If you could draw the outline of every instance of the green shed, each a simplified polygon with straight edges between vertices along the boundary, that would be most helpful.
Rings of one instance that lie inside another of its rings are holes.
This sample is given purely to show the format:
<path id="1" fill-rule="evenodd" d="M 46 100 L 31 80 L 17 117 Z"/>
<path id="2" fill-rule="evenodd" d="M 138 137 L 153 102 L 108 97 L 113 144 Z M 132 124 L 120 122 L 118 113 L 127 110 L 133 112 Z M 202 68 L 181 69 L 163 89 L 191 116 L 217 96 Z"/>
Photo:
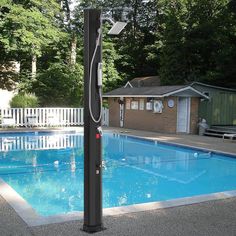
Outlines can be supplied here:
<path id="1" fill-rule="evenodd" d="M 236 125 L 236 89 L 233 89 L 215 86 L 210 85 L 197 82 L 193 82 L 191 86 L 201 92 L 208 96 L 210 98 L 209 100 L 203 99 L 202 98 L 200 103 L 199 110 L 199 117 L 202 118 L 206 119 L 207 123 L 210 125 L 225 125 L 229 126 Z"/>

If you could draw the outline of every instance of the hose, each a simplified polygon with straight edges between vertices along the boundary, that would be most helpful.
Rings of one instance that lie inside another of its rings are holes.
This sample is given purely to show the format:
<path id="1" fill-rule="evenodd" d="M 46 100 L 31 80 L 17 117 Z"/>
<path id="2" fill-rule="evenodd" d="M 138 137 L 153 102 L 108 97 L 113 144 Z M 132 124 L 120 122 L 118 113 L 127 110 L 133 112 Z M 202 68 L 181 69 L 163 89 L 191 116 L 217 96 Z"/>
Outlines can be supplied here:
<path id="1" fill-rule="evenodd" d="M 99 29 L 98 32 L 98 36 L 94 52 L 93 53 L 92 59 L 90 64 L 89 81 L 89 112 L 92 119 L 95 123 L 99 123 L 101 121 L 102 115 L 102 96 L 101 87 L 99 87 L 99 92 L 100 104 L 100 108 L 99 115 L 98 119 L 95 118 L 92 110 L 91 101 L 91 93 L 92 93 L 91 89 L 92 73 L 94 63 L 94 59 L 97 52 L 98 47 L 100 43 L 101 31 L 101 29 Z"/>

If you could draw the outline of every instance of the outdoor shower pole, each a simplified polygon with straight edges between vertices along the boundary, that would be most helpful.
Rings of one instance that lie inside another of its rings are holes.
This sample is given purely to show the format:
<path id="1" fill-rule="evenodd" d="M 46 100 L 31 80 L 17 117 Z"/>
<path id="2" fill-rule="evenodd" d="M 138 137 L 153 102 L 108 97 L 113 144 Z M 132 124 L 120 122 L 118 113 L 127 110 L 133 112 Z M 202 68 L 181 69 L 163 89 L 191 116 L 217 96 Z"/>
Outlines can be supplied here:
<path id="1" fill-rule="evenodd" d="M 93 116 L 97 119 L 100 113 L 100 109 L 102 109 L 102 104 L 100 104 L 100 99 L 98 81 L 98 63 L 102 63 L 101 33 L 101 18 L 101 10 L 93 9 L 86 9 L 84 12 L 84 219 L 83 230 L 90 233 L 97 232 L 103 230 L 102 217 L 102 147 L 101 133 L 100 131 L 101 121 L 95 122 L 91 115 L 91 109 Z M 91 106 L 89 109 L 89 95 L 91 100 Z M 94 59 L 92 64 L 91 62 L 94 54 Z M 91 87 L 89 83 L 90 78 L 91 80 Z M 99 45 L 95 51 L 97 43 Z M 90 77 L 90 71 L 91 73 L 91 78 Z M 99 34 L 100 36 L 98 40 Z"/>

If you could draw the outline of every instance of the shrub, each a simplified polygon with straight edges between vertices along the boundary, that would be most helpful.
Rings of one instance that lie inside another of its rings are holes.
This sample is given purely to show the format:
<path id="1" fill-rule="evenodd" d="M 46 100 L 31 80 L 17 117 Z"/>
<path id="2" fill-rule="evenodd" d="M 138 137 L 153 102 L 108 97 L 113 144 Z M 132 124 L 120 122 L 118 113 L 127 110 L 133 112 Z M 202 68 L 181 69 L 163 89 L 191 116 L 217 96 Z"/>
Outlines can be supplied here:
<path id="1" fill-rule="evenodd" d="M 10 106 L 13 108 L 33 108 L 38 107 L 39 103 L 38 99 L 34 94 L 28 93 L 30 94 L 24 93 L 20 93 L 16 95 L 11 99 Z"/>
<path id="2" fill-rule="evenodd" d="M 52 65 L 46 70 L 40 72 L 42 73 L 38 73 L 37 80 L 33 82 L 32 91 L 36 94 L 39 99 L 42 106 L 51 107 L 55 106 L 66 107 L 77 107 L 82 105 L 83 91 L 83 68 L 81 65 L 77 64 L 73 67 L 63 64 L 56 63 Z"/>

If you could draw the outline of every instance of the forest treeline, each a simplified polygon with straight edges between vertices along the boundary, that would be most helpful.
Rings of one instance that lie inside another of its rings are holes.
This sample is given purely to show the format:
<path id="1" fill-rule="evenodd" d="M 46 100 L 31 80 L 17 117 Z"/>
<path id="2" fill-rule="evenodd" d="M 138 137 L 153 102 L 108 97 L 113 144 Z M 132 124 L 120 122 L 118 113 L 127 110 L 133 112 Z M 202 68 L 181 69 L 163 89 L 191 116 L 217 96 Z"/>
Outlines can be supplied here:
<path id="1" fill-rule="evenodd" d="M 104 22 L 103 29 L 103 48 L 104 92 L 118 87 L 135 77 L 160 75 L 162 85 L 169 85 L 184 84 L 196 81 L 227 87 L 236 87 L 236 0 L 118 0 L 82 0 L 77 2 L 68 0 L 0 0 L 0 65 L 5 68 L 0 71 L 0 88 L 10 88 L 16 81 L 19 92 L 35 93 L 39 99 L 42 106 L 77 106 L 82 104 L 83 84 L 83 9 L 88 7 L 95 8 L 101 8 L 104 16 L 111 17 L 117 21 L 124 21 L 128 23 L 122 34 L 117 37 L 106 35 L 111 26 L 108 22 Z M 12 60 L 20 63 L 20 73 L 16 76 L 6 75 L 6 68 Z M 72 7 L 76 2 L 76 7 Z"/>

